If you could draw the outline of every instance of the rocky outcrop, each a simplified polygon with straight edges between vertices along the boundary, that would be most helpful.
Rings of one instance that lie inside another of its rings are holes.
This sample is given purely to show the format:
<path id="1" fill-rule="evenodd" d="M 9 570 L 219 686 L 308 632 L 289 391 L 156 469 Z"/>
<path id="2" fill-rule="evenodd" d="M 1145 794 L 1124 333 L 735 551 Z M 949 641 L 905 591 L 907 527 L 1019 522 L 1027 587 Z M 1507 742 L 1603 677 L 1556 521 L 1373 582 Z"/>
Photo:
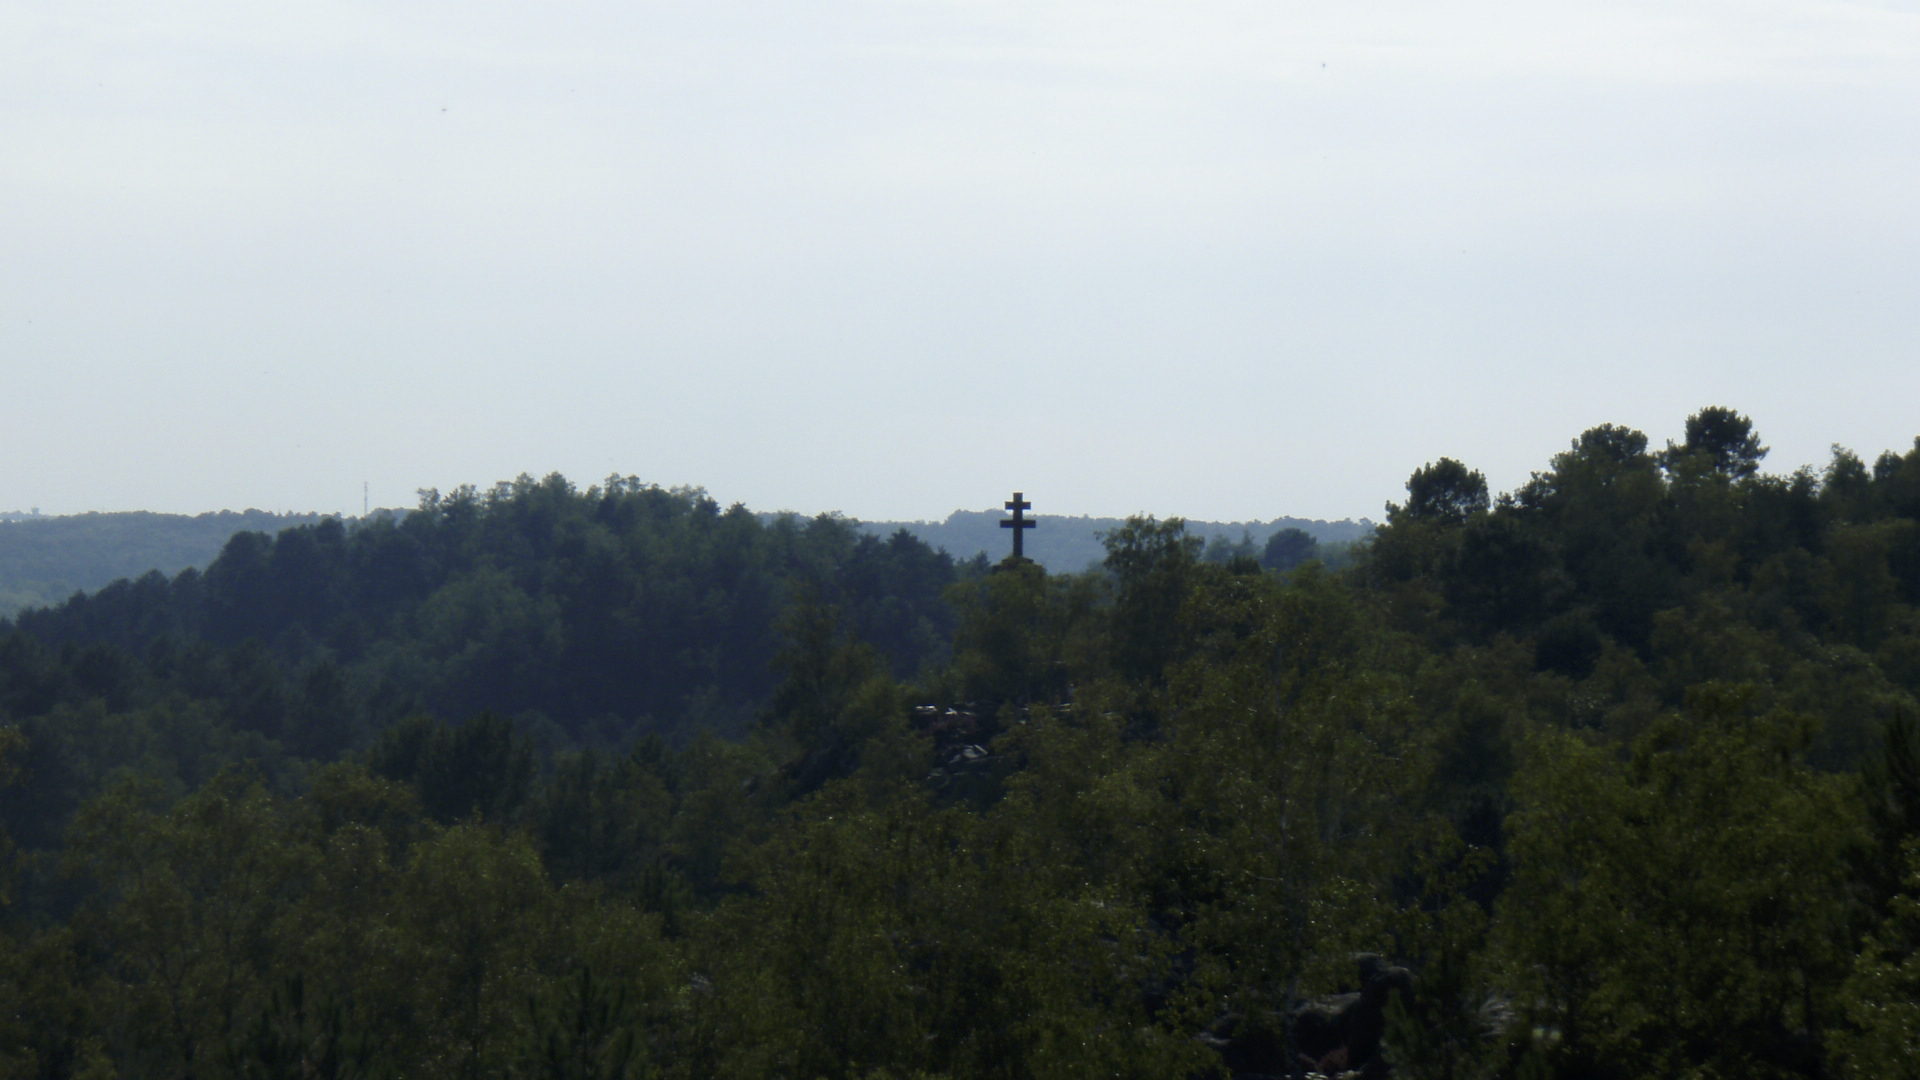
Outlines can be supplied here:
<path id="1" fill-rule="evenodd" d="M 1351 1076 L 1367 1080 L 1388 1076 L 1388 1065 L 1379 1052 L 1386 1029 L 1386 1007 L 1393 993 L 1412 990 L 1413 974 L 1373 953 L 1356 956 L 1361 989 L 1308 1001 L 1297 1007 L 1290 1018 L 1289 1033 L 1300 1070 L 1332 1077 Z"/>
<path id="2" fill-rule="evenodd" d="M 1355 956 L 1360 988 L 1299 1003 L 1285 1018 L 1272 1014 L 1250 1019 L 1237 1013 L 1225 1013 L 1196 1038 L 1217 1052 L 1226 1075 L 1233 1080 L 1296 1080 L 1314 1076 L 1352 1080 L 1372 1080 L 1390 1075 L 1381 1049 L 1386 1027 L 1386 1007 L 1393 994 L 1412 990 L 1413 974 L 1373 953 Z"/>

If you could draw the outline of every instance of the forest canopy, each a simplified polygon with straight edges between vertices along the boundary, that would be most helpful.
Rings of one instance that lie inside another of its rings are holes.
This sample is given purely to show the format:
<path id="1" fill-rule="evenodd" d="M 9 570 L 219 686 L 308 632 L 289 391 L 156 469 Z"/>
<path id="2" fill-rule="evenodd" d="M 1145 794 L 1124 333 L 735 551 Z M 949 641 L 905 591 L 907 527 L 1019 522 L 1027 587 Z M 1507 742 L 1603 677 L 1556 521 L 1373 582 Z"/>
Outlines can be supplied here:
<path id="1" fill-rule="evenodd" d="M 1211 544 L 1177 519 L 1132 518 L 1105 533 L 1103 563 L 1069 575 L 1024 562 L 956 561 L 904 532 L 876 537 L 839 518 L 773 518 L 620 477 L 581 491 L 559 476 L 427 494 L 404 518 L 236 535 L 205 571 L 145 575 L 0 625 L 1 1076 L 1126 1077 L 1919 1077 L 1920 1073 L 1920 447 L 1772 475 L 1750 419 L 1709 407 L 1665 448 L 1612 424 L 1583 432 L 1516 491 L 1495 493 L 1471 465 L 1442 456 L 1415 469 L 1379 531 L 1332 563 L 1304 529 Z"/>

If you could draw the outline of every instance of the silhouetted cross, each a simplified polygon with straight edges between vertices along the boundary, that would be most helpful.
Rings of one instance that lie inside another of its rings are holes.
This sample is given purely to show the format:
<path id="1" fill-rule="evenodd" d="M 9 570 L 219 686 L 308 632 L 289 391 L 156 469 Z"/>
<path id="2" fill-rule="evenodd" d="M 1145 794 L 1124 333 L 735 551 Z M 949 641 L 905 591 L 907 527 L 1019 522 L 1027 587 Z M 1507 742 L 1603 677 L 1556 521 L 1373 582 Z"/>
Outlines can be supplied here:
<path id="1" fill-rule="evenodd" d="M 1012 556 L 1015 561 L 1023 559 L 1023 538 L 1025 530 L 1036 528 L 1038 522 L 1024 517 L 1024 511 L 1031 509 L 1031 503 L 1023 500 L 1023 493 L 1015 491 L 1012 500 L 1004 504 L 1005 508 L 1013 514 L 1012 520 L 1000 520 L 1000 527 L 1013 530 L 1013 549 Z"/>

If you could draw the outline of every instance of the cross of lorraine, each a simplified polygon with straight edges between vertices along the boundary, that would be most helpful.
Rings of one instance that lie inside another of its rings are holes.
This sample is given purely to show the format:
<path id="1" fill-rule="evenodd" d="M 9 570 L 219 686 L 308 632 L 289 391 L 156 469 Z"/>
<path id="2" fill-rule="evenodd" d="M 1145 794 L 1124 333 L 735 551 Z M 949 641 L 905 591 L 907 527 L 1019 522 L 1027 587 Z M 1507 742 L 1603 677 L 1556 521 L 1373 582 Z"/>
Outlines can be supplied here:
<path id="1" fill-rule="evenodd" d="M 1012 529 L 1012 554 L 1009 561 L 1017 563 L 1026 561 L 1023 552 L 1023 540 L 1025 531 L 1037 527 L 1037 521 L 1025 517 L 1025 511 L 1031 509 L 1031 503 L 1023 500 L 1023 492 L 1015 491 L 1012 500 L 1004 504 L 1006 510 L 1010 511 L 1013 515 L 1010 520 L 1000 520 L 999 525 L 1003 528 Z"/>

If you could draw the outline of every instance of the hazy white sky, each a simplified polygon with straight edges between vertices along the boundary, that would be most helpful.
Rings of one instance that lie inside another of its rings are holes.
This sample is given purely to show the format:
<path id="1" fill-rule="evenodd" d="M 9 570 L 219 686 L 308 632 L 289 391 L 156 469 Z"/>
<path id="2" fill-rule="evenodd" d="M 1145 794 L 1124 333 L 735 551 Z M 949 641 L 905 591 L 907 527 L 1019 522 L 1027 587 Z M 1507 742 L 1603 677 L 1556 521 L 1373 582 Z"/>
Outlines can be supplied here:
<path id="1" fill-rule="evenodd" d="M 584 486 L 614 472 L 707 488 L 723 502 L 881 518 L 939 517 L 1025 491 L 1040 514 L 1153 512 L 1214 519 L 1374 516 L 1424 460 L 1454 455 L 1511 489 L 1586 426 L 1615 421 L 1674 439 L 1690 410 L 1723 403 L 1752 415 L 1779 471 L 1824 461 L 1836 441 L 1871 457 L 1920 431 L 1920 3 L 1661 0 L 1647 3 L 938 0 L 622 3 L 0 0 L 0 509 L 358 509 L 364 479 L 376 505 L 411 505 L 414 489 L 562 471 Z"/>

